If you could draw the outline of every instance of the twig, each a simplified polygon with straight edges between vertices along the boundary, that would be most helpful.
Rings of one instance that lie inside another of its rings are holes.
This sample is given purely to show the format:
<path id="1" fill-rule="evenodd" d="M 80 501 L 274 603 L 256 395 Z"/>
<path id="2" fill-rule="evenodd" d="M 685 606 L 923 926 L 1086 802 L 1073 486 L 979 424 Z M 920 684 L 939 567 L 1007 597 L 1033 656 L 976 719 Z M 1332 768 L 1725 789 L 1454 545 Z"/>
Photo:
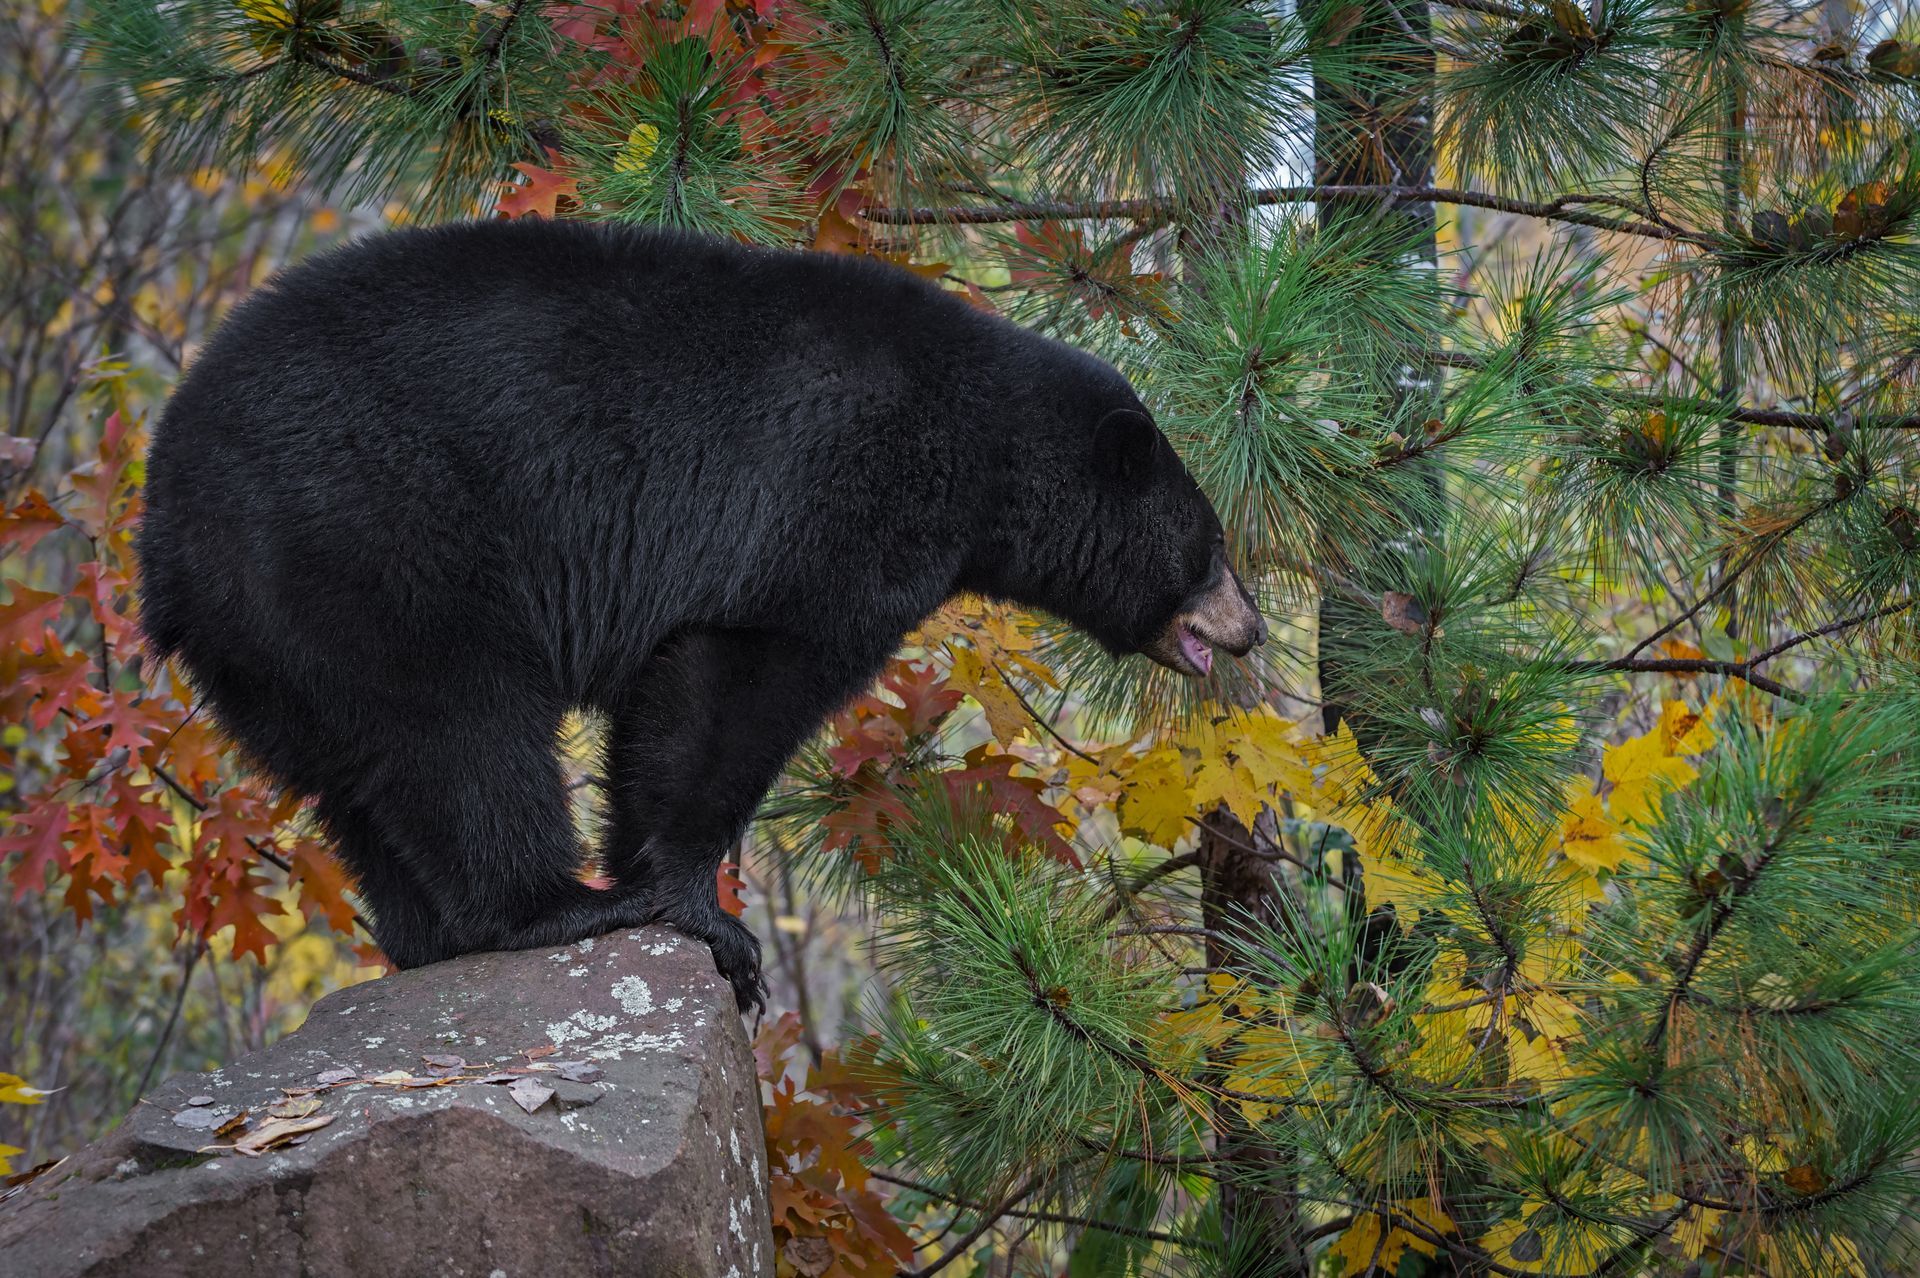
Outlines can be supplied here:
<path id="1" fill-rule="evenodd" d="M 1712 249 L 1719 243 L 1709 235 L 1643 221 L 1610 218 L 1569 207 L 1585 203 L 1613 203 L 1609 198 L 1574 192 L 1546 201 L 1527 201 L 1485 192 L 1429 186 L 1327 184 L 1249 189 L 1242 194 L 1250 205 L 1270 205 L 1311 202 L 1326 199 L 1376 199 L 1392 204 L 1429 202 L 1488 209 Z M 861 215 L 870 222 L 890 225 L 971 224 L 1078 219 L 1166 220 L 1180 215 L 1180 203 L 1165 197 L 1079 201 L 1022 201 L 970 206 L 921 206 L 867 209 Z"/>
<path id="2" fill-rule="evenodd" d="M 1757 665 L 1813 639 L 1827 636 L 1838 631 L 1900 613 L 1914 606 L 1915 600 L 1910 599 L 1898 604 L 1887 606 L 1871 612 L 1844 619 L 1788 638 L 1748 660 L 1747 666 Z"/>
<path id="3" fill-rule="evenodd" d="M 1095 1229 L 1124 1236 L 1203 1249 L 1212 1249 L 1203 1240 L 1154 1230 L 1070 1214 L 1003 1207 L 995 1212 L 995 1218 L 1009 1217 Z M 976 1212 L 989 1210 L 982 1205 L 933 1186 L 875 1170 L 868 1173 L 874 1179 Z M 952 1250 L 962 1249 L 972 1239 L 966 1239 Z M 929 1268 L 920 1274 L 933 1272 Z"/>
<path id="4" fill-rule="evenodd" d="M 900 1278 L 931 1278 L 965 1253 L 968 1247 L 1037 1190 L 1041 1179 L 1037 1174 L 1015 1191 L 996 1209 L 971 1208 L 982 1213 L 980 1222 L 970 1231 L 955 1242 L 937 1259 L 922 1268 L 903 1274 Z M 880 1173 L 871 1172 L 875 1178 L 888 1179 Z"/>
<path id="5" fill-rule="evenodd" d="M 184 961 L 181 983 L 169 1016 L 135 1090 L 136 1094 L 144 1096 L 157 1067 L 169 1046 L 183 1007 L 193 973 L 206 948 L 206 943 L 203 937 L 195 946 Z"/>
<path id="6" fill-rule="evenodd" d="M 1677 658 L 1640 658 L 1624 657 L 1608 661 L 1571 662 L 1564 668 L 1574 672 L 1606 672 L 1692 674 L 1715 673 L 1738 679 L 1774 696 L 1799 704 L 1806 704 L 1808 695 L 1751 669 L 1753 663 L 1707 659 Z"/>

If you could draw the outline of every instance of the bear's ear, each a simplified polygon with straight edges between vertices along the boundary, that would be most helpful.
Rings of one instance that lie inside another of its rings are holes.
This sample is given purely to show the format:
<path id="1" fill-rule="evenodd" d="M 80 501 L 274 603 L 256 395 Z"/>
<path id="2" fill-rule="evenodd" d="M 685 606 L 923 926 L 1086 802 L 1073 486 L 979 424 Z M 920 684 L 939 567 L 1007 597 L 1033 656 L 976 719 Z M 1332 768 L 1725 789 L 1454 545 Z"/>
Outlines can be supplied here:
<path id="1" fill-rule="evenodd" d="M 1100 471 L 1120 479 L 1133 479 L 1146 474 L 1151 468 L 1159 441 L 1159 431 L 1144 413 L 1128 409 L 1118 409 L 1108 413 L 1096 427 L 1093 443 L 1095 462 Z"/>

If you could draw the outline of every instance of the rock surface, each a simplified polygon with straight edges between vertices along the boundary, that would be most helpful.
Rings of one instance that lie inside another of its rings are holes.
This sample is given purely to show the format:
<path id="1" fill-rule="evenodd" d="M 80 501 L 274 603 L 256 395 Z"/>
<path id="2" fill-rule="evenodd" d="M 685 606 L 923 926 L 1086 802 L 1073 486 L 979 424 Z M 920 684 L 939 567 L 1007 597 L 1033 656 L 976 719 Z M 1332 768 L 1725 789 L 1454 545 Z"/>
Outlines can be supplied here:
<path id="1" fill-rule="evenodd" d="M 244 1276 L 547 1278 L 608 1274 L 666 1278 L 762 1278 L 774 1268 L 758 1087 L 750 1048 L 730 993 L 703 946 L 664 928 L 641 928 L 554 950 L 476 955 L 387 977 L 327 996 L 294 1034 L 212 1073 L 172 1077 L 138 1105 L 117 1131 L 38 1177 L 0 1207 L 0 1272 L 15 1278 Z M 268 1147 L 252 1157 L 231 1147 L 250 1140 Z"/>

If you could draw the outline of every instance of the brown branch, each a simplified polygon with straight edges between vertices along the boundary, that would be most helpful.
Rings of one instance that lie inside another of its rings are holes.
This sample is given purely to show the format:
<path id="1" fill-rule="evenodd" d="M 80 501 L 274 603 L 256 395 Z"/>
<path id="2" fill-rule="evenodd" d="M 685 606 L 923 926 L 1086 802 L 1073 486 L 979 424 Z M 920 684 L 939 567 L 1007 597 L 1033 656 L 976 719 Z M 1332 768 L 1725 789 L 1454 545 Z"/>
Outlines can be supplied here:
<path id="1" fill-rule="evenodd" d="M 1052 1212 L 1003 1207 L 996 1212 L 993 1219 L 1008 1217 L 1094 1229 L 1124 1236 L 1212 1251 L 1211 1245 L 1200 1239 L 1088 1217 Z M 873 1169 L 869 1174 L 874 1179 L 975 1212 L 985 1212 L 992 1209 L 939 1188 Z M 964 1241 L 946 1254 L 964 1248 Z M 931 1273 L 931 1269 L 919 1273 Z"/>
<path id="2" fill-rule="evenodd" d="M 1722 580 L 1673 621 L 1661 627 L 1630 650 L 1622 660 L 1632 660 L 1654 643 L 1672 633 L 1695 616 L 1713 599 L 1729 590 L 1766 552 L 1783 542 L 1818 515 L 1830 510 L 1839 503 L 1836 499 L 1817 503 L 1785 526 L 1762 537 L 1740 564 L 1723 575 Z"/>
<path id="3" fill-rule="evenodd" d="M 511 28 L 519 18 L 527 6 L 528 0 L 513 0 L 506 14 L 502 16 L 498 24 L 489 32 L 476 51 L 483 61 L 490 64 L 497 59 L 502 45 Z"/>
<path id="4" fill-rule="evenodd" d="M 1900 613 L 1912 607 L 1916 601 L 1912 599 L 1838 621 L 1788 638 L 1748 660 L 1747 666 L 1757 665 L 1806 642 L 1832 634 L 1842 630 Z"/>
<path id="5" fill-rule="evenodd" d="M 1723 661 L 1711 659 L 1623 657 L 1607 661 L 1581 661 L 1569 663 L 1566 668 L 1574 672 L 1603 672 L 1693 674 L 1713 673 L 1735 678 L 1772 695 L 1797 704 L 1805 704 L 1808 698 L 1806 693 L 1778 682 L 1751 669 L 1752 662 Z"/>
<path id="6" fill-rule="evenodd" d="M 1259 188 L 1242 192 L 1250 205 L 1303 203 L 1327 199 L 1374 199 L 1393 204 L 1428 202 L 1487 209 L 1706 248 L 1716 248 L 1719 242 L 1704 234 L 1643 221 L 1611 218 L 1569 207 L 1584 203 L 1612 203 L 1609 198 L 1580 193 L 1562 195 L 1548 201 L 1527 201 L 1484 192 L 1428 186 L 1326 184 L 1320 185 Z M 921 206 L 864 210 L 862 216 L 868 221 L 885 225 L 971 224 L 1082 219 L 1172 220 L 1182 211 L 1178 202 L 1164 197 L 1083 201 L 1020 201 L 975 206 Z"/>
<path id="7" fill-rule="evenodd" d="M 1835 419 L 1829 414 L 1725 405 L 1710 399 L 1606 388 L 1594 388 L 1596 393 L 1618 402 L 1655 408 L 1673 408 L 1757 426 L 1796 430 L 1824 435 L 1834 429 Z M 1471 353 L 1455 351 L 1426 352 L 1422 359 L 1431 365 L 1483 372 L 1488 366 L 1488 359 Z M 1920 430 L 1920 413 L 1856 417 L 1856 427 L 1866 429 Z M 1649 339 L 1661 344 L 1648 333 Z"/>
<path id="8" fill-rule="evenodd" d="M 973 1208 L 982 1212 L 982 1218 L 972 1230 L 947 1248 L 939 1258 L 921 1269 L 903 1273 L 899 1278 L 930 1278 L 964 1255 L 970 1246 L 1039 1187 L 1040 1177 L 1036 1175 L 1006 1198 L 999 1207 L 991 1209 Z M 880 1173 L 872 1172 L 873 1176 L 880 1177 Z"/>

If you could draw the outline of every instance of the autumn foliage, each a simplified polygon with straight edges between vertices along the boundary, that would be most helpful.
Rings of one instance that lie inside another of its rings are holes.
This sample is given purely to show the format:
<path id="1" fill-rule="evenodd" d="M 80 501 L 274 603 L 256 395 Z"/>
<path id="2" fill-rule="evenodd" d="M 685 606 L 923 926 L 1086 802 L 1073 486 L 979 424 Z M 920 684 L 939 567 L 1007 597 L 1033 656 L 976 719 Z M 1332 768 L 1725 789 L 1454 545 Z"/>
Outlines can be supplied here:
<path id="1" fill-rule="evenodd" d="M 1920 1140 L 1917 669 L 1920 163 L 1914 32 L 1884 8 L 1756 3 L 996 4 L 839 0 L 443 6 L 408 0 L 90 0 L 91 45 L 154 156 L 217 186 L 222 169 L 369 198 L 389 222 L 458 213 L 627 220 L 894 261 L 981 306 L 1098 352 L 1127 371 L 1216 505 L 1276 642 L 1197 688 L 1104 655 L 1047 620 L 973 598 L 943 608 L 792 765 L 721 889 L 772 943 L 778 1017 L 759 1036 L 781 1275 L 998 1272 L 1253 1275 L 1879 1275 L 1913 1271 Z M 0 652 L 14 765 L 4 848 L 11 889 L 99 930 L 125 907 L 163 908 L 182 952 L 252 967 L 311 936 L 353 936 L 352 904 L 297 808 L 255 787 L 170 673 L 140 661 L 132 559 L 144 393 L 109 366 L 71 380 L 91 396 L 68 423 L 79 448 L 10 490 Z M 584 821 L 595 818 L 591 724 L 562 742 Z"/>

